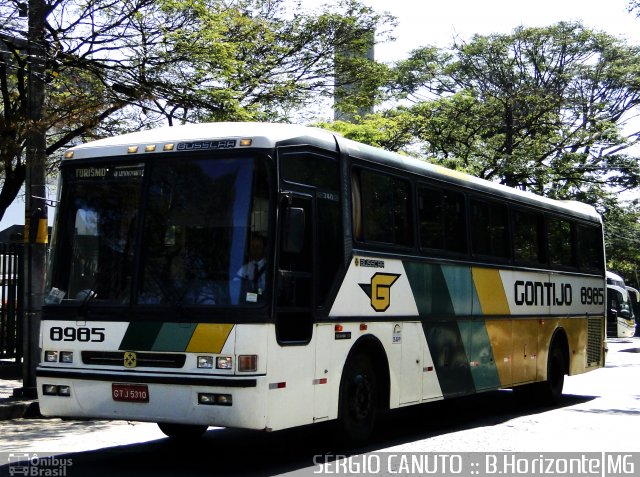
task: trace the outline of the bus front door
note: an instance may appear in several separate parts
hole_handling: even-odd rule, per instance
[[[280,206],[281,228],[280,233],[276,299],[276,331],[278,342],[283,345],[300,345],[309,343],[312,337],[313,311],[313,278],[314,246],[312,197],[298,195],[288,195],[283,198]]]

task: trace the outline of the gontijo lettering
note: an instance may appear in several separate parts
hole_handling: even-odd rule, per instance
[[[517,280],[514,285],[514,297],[516,305],[541,306],[547,306],[551,305],[562,306],[570,306],[573,300],[571,284],[565,283],[559,283],[535,281],[529,281]]]

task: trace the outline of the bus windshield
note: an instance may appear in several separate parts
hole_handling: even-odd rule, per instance
[[[108,164],[68,167],[63,171],[63,192],[48,304],[65,303],[112,305],[224,306],[262,303],[266,291],[265,254],[268,217],[268,192],[266,167],[263,161],[249,158],[230,158],[214,159],[198,156],[122,166]]]

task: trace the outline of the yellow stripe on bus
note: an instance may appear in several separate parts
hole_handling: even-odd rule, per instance
[[[499,270],[495,269],[477,268],[473,267],[472,272],[474,284],[476,289],[483,315],[509,315],[510,311]]]
[[[200,323],[197,326],[187,346],[186,352],[200,352],[217,354],[221,352],[233,328],[234,324],[206,324]]]

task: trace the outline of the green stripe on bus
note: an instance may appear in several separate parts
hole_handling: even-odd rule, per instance
[[[468,361],[458,323],[454,321],[439,322],[423,321],[422,325],[441,389],[444,397],[450,397],[470,394],[475,392],[474,380],[471,374]]]
[[[500,387],[500,381],[495,362],[491,345],[484,320],[480,321],[462,321],[458,322],[460,332],[467,356],[474,385],[476,390],[495,389]]]
[[[475,289],[473,285],[473,281],[470,268],[463,266],[454,266],[442,265],[441,268],[456,316],[467,316],[472,315],[472,309],[473,301],[472,296],[475,295]]]
[[[158,334],[163,324],[159,322],[131,322],[126,331],[118,350],[150,351],[152,348]]]
[[[448,287],[440,265],[420,263],[404,262],[404,266],[420,316],[439,315],[454,315],[454,308],[449,293]]]
[[[164,323],[161,328],[152,347],[152,351],[177,352],[184,352],[186,349],[197,326],[197,323]]]

